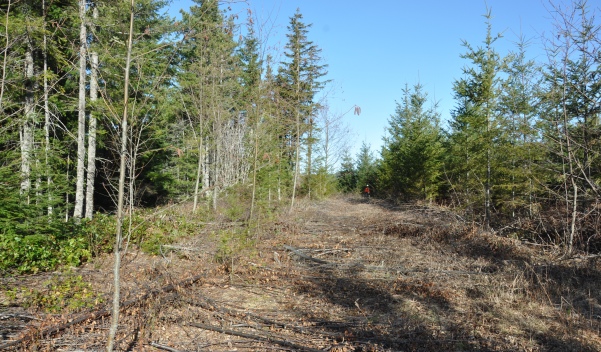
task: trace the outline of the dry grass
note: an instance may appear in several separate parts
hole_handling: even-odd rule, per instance
[[[142,254],[132,255],[123,268],[126,298],[204,272],[202,283],[145,301],[124,312],[120,332],[120,350],[157,351],[153,343],[184,351],[251,351],[296,350],[303,346],[318,350],[343,351],[601,351],[599,332],[601,325],[601,274],[598,262],[590,260],[558,260],[551,248],[525,246],[518,241],[485,233],[471,226],[457,222],[452,214],[444,209],[406,206],[396,208],[383,203],[341,198],[316,203],[300,202],[298,211],[264,224],[252,235],[254,246],[238,246],[227,262],[214,260],[219,244],[218,229],[205,228],[196,236],[177,245],[190,251],[174,251],[164,257],[150,257]],[[82,325],[56,336],[40,339],[35,346],[25,346],[30,350],[101,350],[106,336],[106,322],[99,321]],[[110,295],[110,256],[89,264],[80,270],[103,293]],[[197,328],[189,325],[194,322],[292,343],[294,347]],[[283,246],[290,246],[319,261],[306,260]],[[16,311],[18,307],[0,308],[0,312]],[[38,321],[30,321],[28,326],[44,325]]]

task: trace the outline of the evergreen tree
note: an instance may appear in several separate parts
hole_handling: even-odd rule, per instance
[[[601,70],[597,56],[600,49],[600,27],[595,21],[595,13],[591,11],[586,1],[580,0],[565,8],[555,7],[556,27],[552,39],[548,41],[549,62],[546,67],[542,117],[544,124],[544,140],[549,152],[547,170],[553,170],[549,178],[548,189],[557,201],[558,208],[564,215],[562,221],[561,240],[566,247],[566,251],[570,253],[578,242],[590,243],[592,236],[585,240],[582,235],[588,233],[598,233],[599,228],[596,224],[601,216],[597,209],[600,197],[599,176],[601,169],[599,149],[599,139],[601,132],[599,125],[599,118],[601,102],[601,85],[599,81]]]
[[[388,136],[385,140],[384,147],[382,151],[381,176],[380,188],[393,195],[400,195],[405,198],[416,198],[432,200],[438,195],[439,186],[441,182],[443,149],[439,124],[439,115],[436,111],[434,106],[428,110],[424,106],[427,100],[427,95],[423,93],[421,84],[416,84],[411,91],[407,86],[403,91],[404,97],[402,103],[397,103],[396,112],[389,120]]]
[[[339,172],[338,170],[337,177],[339,190],[345,193],[350,193],[355,192],[358,188],[357,172],[355,168],[355,164],[353,159],[348,150],[343,154]]]
[[[507,156],[500,160],[497,170],[499,182],[496,193],[499,210],[515,220],[519,216],[533,217],[539,207],[540,184],[546,179],[538,166],[544,159],[544,152],[541,143],[540,131],[537,127],[538,121],[538,101],[540,97],[540,71],[535,62],[526,58],[527,42],[521,37],[517,45],[517,50],[506,57],[503,71],[506,76],[501,83],[502,92],[499,101],[500,119],[499,155]]]
[[[126,188],[127,200],[126,204],[130,207],[148,202],[152,204],[166,193],[163,186],[170,179],[162,174],[160,168],[168,154],[165,135],[165,112],[168,107],[167,93],[172,83],[171,78],[174,74],[174,52],[168,40],[171,33],[170,22],[161,12],[166,3],[162,0],[136,0],[134,8],[136,19],[133,30],[136,40],[132,48],[132,57],[130,77],[130,86],[128,90],[131,118],[127,123],[130,129],[128,145],[128,174]],[[95,21],[93,49],[98,53],[98,88],[103,99],[94,105],[94,116],[100,123],[98,157],[112,161],[120,160],[121,132],[117,126],[122,117],[120,112],[125,110],[123,95],[125,90],[123,79],[123,73],[130,22],[130,4],[119,1],[108,1],[98,4],[98,17]],[[101,178],[109,187],[103,187],[104,195],[100,193],[103,207],[113,207],[117,188],[118,162],[103,163]]]
[[[307,173],[311,174],[311,155],[314,142],[313,130],[314,126],[314,116],[319,105],[315,100],[316,93],[326,84],[320,79],[327,74],[326,65],[321,64],[321,50],[313,42],[308,39],[308,32],[311,25],[303,23],[303,17],[298,8],[296,13],[291,17],[287,35],[288,41],[285,47],[285,55],[288,61],[281,63],[277,77],[281,99],[280,108],[283,112],[283,123],[285,127],[284,133],[281,137],[286,146],[290,147],[289,162],[294,168],[291,208],[293,207],[296,190],[299,180],[301,142],[303,135],[310,134],[307,140]]]
[[[182,110],[193,125],[195,130],[190,136],[193,140],[181,149],[197,150],[197,165],[193,192],[196,205],[200,193],[199,186],[207,197],[212,190],[212,198],[215,203],[220,190],[239,182],[246,176],[249,167],[244,154],[244,130],[246,126],[241,119],[239,103],[234,100],[239,94],[240,88],[238,59],[235,53],[236,44],[233,39],[234,30],[233,23],[225,20],[217,0],[195,0],[196,5],[192,6],[189,13],[182,13],[182,30],[183,40],[180,51],[182,69],[178,79],[181,88],[183,104]]]
[[[450,151],[448,161],[448,168],[451,174],[451,186],[458,202],[470,212],[481,214],[477,209],[482,209],[484,225],[489,228],[492,205],[492,191],[494,186],[493,167],[496,167],[495,158],[502,157],[498,155],[495,144],[498,140],[499,129],[498,120],[499,76],[501,62],[498,54],[492,45],[499,37],[492,37],[491,14],[489,9],[486,14],[487,31],[482,47],[474,48],[467,42],[462,42],[468,51],[460,57],[470,60],[472,64],[463,69],[464,77],[456,81],[453,87],[458,106],[452,113],[450,140]]]
[[[360,191],[368,185],[372,190],[379,191],[379,187],[377,171],[377,162],[372,151],[371,150],[369,145],[363,142],[359,151],[356,157],[356,173],[357,187],[354,191]]]

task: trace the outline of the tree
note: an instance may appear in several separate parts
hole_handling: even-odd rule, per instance
[[[401,103],[397,103],[396,112],[389,120],[388,136],[385,140],[382,155],[380,188],[394,195],[402,195],[406,198],[419,198],[431,201],[438,195],[438,189],[441,182],[443,154],[442,136],[439,124],[439,115],[436,111],[436,105],[429,109],[424,108],[427,98],[420,84],[416,84],[411,91],[407,86],[403,91],[404,97]]]
[[[356,171],[357,187],[354,191],[358,191],[362,189],[368,184],[374,190],[378,191],[380,185],[378,181],[377,170],[377,163],[372,151],[371,150],[369,145],[363,142],[359,151],[356,157]]]
[[[85,185],[85,157],[86,113],[86,80],[87,58],[87,50],[86,7],[87,0],[79,0],[79,18],[80,22],[79,37],[79,85],[78,108],[77,150],[77,164],[76,181],[75,204],[73,216],[76,219],[80,219],[83,214],[85,199],[84,187]]]
[[[189,13],[183,13],[182,24],[183,41],[180,51],[181,58],[184,62],[182,74],[177,78],[181,86],[184,109],[197,128],[195,135],[198,153],[198,159],[194,196],[196,205],[199,194],[198,188],[202,184],[202,189],[207,197],[211,191],[214,208],[220,190],[238,182],[245,176],[248,166],[244,157],[243,138],[245,124],[241,121],[237,104],[234,99],[238,94],[240,87],[235,49],[236,44],[233,40],[234,27],[230,20],[226,22],[216,0],[199,1],[195,0],[196,6],[192,6]]]
[[[123,113],[120,126],[121,136],[120,163],[119,176],[117,214],[115,244],[114,249],[114,268],[113,273],[114,277],[113,288],[113,297],[111,317],[111,322],[107,344],[107,351],[112,352],[114,349],[114,343],[119,321],[120,299],[120,273],[121,251],[124,210],[126,167],[128,131],[128,109],[130,77],[130,70],[133,41],[134,17],[134,12],[135,0],[131,0],[130,7],[130,25],[128,35],[126,59],[125,63],[124,82]]]
[[[242,45],[237,52],[242,66],[241,73],[241,112],[244,116],[245,122],[250,128],[246,144],[252,151],[252,186],[251,204],[249,218],[253,218],[255,209],[255,205],[257,194],[257,176],[259,164],[259,155],[260,145],[259,143],[263,100],[261,96],[261,88],[262,62],[259,52],[259,42],[255,34],[254,23],[252,16],[252,12],[248,9],[247,34],[244,38]]]
[[[343,154],[341,162],[340,169],[337,174],[338,186],[341,191],[345,193],[351,193],[356,191],[358,187],[357,174],[354,161],[348,150]]]
[[[501,62],[498,54],[493,47],[494,42],[501,36],[492,36],[491,12],[488,8],[485,15],[487,27],[487,31],[482,47],[474,48],[464,40],[463,44],[468,51],[460,57],[470,60],[472,65],[463,69],[464,77],[456,81],[453,88],[458,105],[456,109],[452,112],[451,129],[450,169],[453,175],[451,187],[459,194],[463,194],[463,199],[458,199],[459,202],[467,202],[466,206],[474,211],[474,205],[481,202],[484,215],[484,224],[486,228],[490,227],[493,181],[492,175],[493,160],[497,155],[494,150],[498,132],[497,109],[499,90],[499,74],[501,67]]]
[[[96,141],[98,129],[97,124],[98,114],[90,111],[89,117],[87,160],[86,192],[85,194],[85,218],[92,220],[94,208],[94,197],[96,170],[96,151],[97,143]],[[96,105],[98,98],[98,80],[99,58],[98,53],[95,49],[90,52],[90,94],[89,92],[91,105],[93,109]],[[98,9],[96,4],[92,10],[92,18],[95,22],[98,18]],[[94,21],[91,25],[94,26]]]
[[[345,112],[338,115],[332,115],[330,108],[326,102],[319,108],[317,116],[317,123],[320,133],[317,146],[317,157],[315,163],[317,171],[315,178],[311,177],[308,181],[314,183],[316,188],[318,197],[323,197],[337,190],[338,182],[334,168],[348,151],[348,139],[350,132],[343,119],[345,115],[352,111],[356,115],[360,115],[361,111],[360,107],[355,105]]]
[[[599,149],[599,118],[601,102],[601,85],[599,81],[601,70],[598,59],[601,42],[601,28],[595,21],[586,0],[580,0],[567,7],[552,4],[555,18],[555,30],[552,37],[546,42],[549,61],[547,65],[545,79],[546,83],[542,117],[545,123],[544,137],[550,151],[550,167],[558,176],[548,186],[557,199],[561,199],[564,216],[562,235],[567,255],[572,252],[577,240],[588,243],[598,232],[598,220],[601,216],[597,209],[600,194],[599,181],[599,173],[601,169]],[[579,236],[587,232],[592,233],[587,240]]]
[[[509,214],[513,221],[517,221],[520,216],[532,217],[537,213],[541,185],[544,181],[545,177],[539,166],[545,158],[538,125],[541,76],[539,68],[534,61],[526,59],[526,50],[529,43],[521,36],[516,45],[516,51],[512,52],[506,57],[503,67],[503,72],[506,77],[501,81],[501,95],[499,99],[500,123],[499,146],[499,155],[505,156],[504,160],[500,160],[498,170],[499,186],[497,190],[497,202],[502,212]]]
[[[296,12],[291,18],[288,27],[287,42],[284,55],[289,61],[281,63],[277,77],[277,82],[280,88],[279,92],[282,99],[283,122],[287,129],[281,138],[291,147],[290,162],[294,168],[291,202],[291,210],[294,206],[294,202],[299,181],[301,144],[302,136],[308,132],[310,136],[307,145],[308,159],[310,159],[313,141],[312,131],[314,126],[313,119],[316,109],[319,105],[315,100],[316,93],[327,83],[319,80],[327,74],[326,65],[321,64],[320,49],[308,39],[308,32],[311,25],[305,24],[299,8]],[[308,160],[308,172],[312,169]]]
[[[50,24],[70,10],[70,2],[59,1],[49,4],[45,2],[22,1],[0,5],[0,10],[6,13],[4,25],[1,30],[6,37],[6,46],[3,51],[2,77],[0,97],[0,146],[3,162],[1,167],[6,174],[6,190],[13,195],[5,197],[4,204],[12,208],[11,212],[5,213],[9,218],[18,219],[9,227],[14,229],[22,225],[37,233],[46,233],[56,219],[53,214],[55,207],[60,201],[60,195],[65,185],[61,180],[60,174],[62,165],[58,162],[66,144],[55,145],[51,137],[51,99],[54,106],[59,105],[66,100],[59,89],[52,89],[60,82],[56,79],[70,70],[62,68],[70,52],[69,47],[49,30]],[[14,183],[18,177],[18,192],[12,194]],[[61,110],[54,114],[57,120],[64,116]]]

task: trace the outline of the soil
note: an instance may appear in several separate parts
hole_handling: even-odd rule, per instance
[[[359,198],[336,198],[322,201],[300,203],[295,211],[264,222],[247,233],[238,222],[219,222],[199,225],[197,235],[162,248],[162,255],[152,256],[130,249],[122,260],[122,308],[118,333],[118,350],[141,351],[510,351],[601,351],[601,272],[597,257],[561,257],[558,248],[532,244],[482,231],[471,224],[465,224],[447,209],[413,204],[392,205],[384,202]],[[91,309],[71,313],[51,314],[26,305],[22,297],[10,297],[9,292],[42,289],[46,280],[64,274],[48,273],[40,275],[1,278],[0,289],[0,349],[50,351],[104,351],[110,318],[103,303]],[[75,270],[104,302],[112,301],[112,257],[106,254]],[[236,235],[245,232],[244,240]]]

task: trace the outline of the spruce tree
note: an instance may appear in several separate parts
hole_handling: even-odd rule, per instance
[[[491,13],[488,9],[485,16],[487,27],[486,35],[482,47],[474,48],[464,40],[463,44],[468,51],[460,57],[470,60],[470,64],[463,69],[463,77],[456,81],[453,88],[457,105],[456,109],[452,113],[448,167],[451,173],[451,187],[457,196],[456,200],[470,212],[478,216],[482,213],[484,225],[488,228],[490,225],[493,196],[492,191],[494,186],[493,171],[495,159],[499,157],[495,145],[499,131],[498,125],[499,74],[501,67],[501,60],[493,45],[499,36],[492,36]]]
[[[442,159],[444,151],[441,138],[441,131],[439,125],[439,115],[435,106],[426,109],[427,96],[421,85],[417,83],[411,91],[407,86],[403,91],[404,97],[401,103],[397,103],[396,112],[389,120],[388,136],[386,137],[382,155],[380,188],[384,189],[391,194],[405,198],[418,198],[432,201],[438,194],[443,169],[442,164]]]
[[[378,168],[377,161],[369,145],[364,141],[361,146],[355,160],[356,168],[356,179],[357,181],[355,191],[362,191],[368,184],[370,188],[379,192],[378,174],[377,173]]]
[[[543,148],[539,142],[541,137],[538,127],[538,101],[540,97],[541,74],[539,68],[534,61],[526,59],[526,51],[528,44],[522,36],[516,46],[516,50],[508,55],[503,66],[503,72],[506,76],[501,83],[501,95],[499,101],[500,119],[499,154],[506,157],[499,160],[497,171],[497,177],[499,181],[496,193],[499,210],[509,216],[515,221],[520,216],[533,217],[538,209],[539,196],[541,191],[540,187],[545,178],[539,166],[544,159]]]
[[[200,194],[199,186],[206,197],[212,195],[214,207],[220,190],[236,183],[245,177],[248,170],[247,160],[244,156],[243,137],[246,126],[241,119],[239,105],[235,100],[240,91],[238,58],[235,54],[236,44],[233,39],[234,29],[233,22],[226,21],[217,0],[195,0],[196,5],[192,6],[189,12],[182,13],[182,33],[183,37],[179,52],[182,63],[182,72],[177,79],[181,89],[182,110],[191,122],[195,130],[191,136],[197,152],[197,163],[193,194],[197,205]]]
[[[284,54],[288,61],[282,62],[277,77],[281,99],[281,108],[283,112],[283,123],[286,129],[281,138],[290,149],[289,156],[289,162],[294,168],[292,191],[291,208],[293,208],[296,191],[299,182],[301,142],[304,136],[309,133],[311,137],[307,138],[308,157],[310,157],[313,140],[312,130],[314,126],[313,119],[319,105],[315,100],[316,95],[326,82],[320,80],[327,74],[326,67],[328,66],[321,63],[321,50],[313,42],[308,39],[310,24],[305,24],[299,8],[290,19],[287,36],[288,40]],[[310,161],[308,161],[308,169],[310,173]]]
[[[355,162],[350,154],[347,150],[343,155],[341,160],[340,169],[337,174],[338,187],[341,192],[346,193],[350,193],[355,192],[358,188],[357,172],[355,166]]]
[[[599,79],[601,68],[596,58],[600,48],[600,27],[595,21],[595,9],[591,10],[586,1],[580,0],[567,7],[554,7],[555,29],[551,38],[546,42],[549,60],[545,72],[545,90],[541,104],[543,108],[540,115],[543,120],[544,140],[549,152],[546,168],[552,171],[548,184],[548,191],[557,202],[559,211],[564,214],[562,221],[561,241],[565,245],[567,253],[571,253],[577,243],[584,240],[580,234],[598,232],[597,222],[601,216],[597,209],[601,192],[598,181],[601,168],[598,139],[601,135],[599,120],[601,101],[601,85]],[[585,241],[590,244],[591,236]]]

